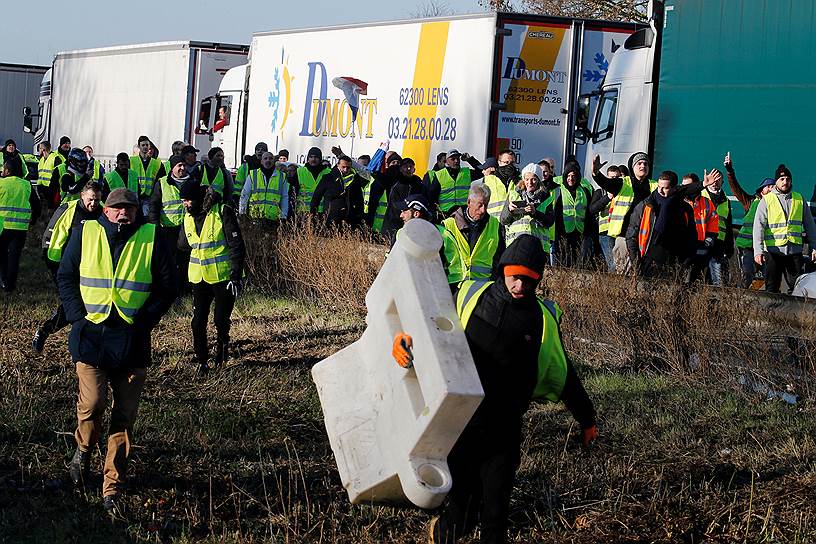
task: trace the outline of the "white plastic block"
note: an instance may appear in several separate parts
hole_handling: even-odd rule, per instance
[[[451,449],[478,406],[484,394],[465,336],[456,313],[452,296],[439,256],[442,241],[438,230],[425,220],[410,220],[366,296],[367,328],[359,340],[312,367],[312,376],[317,386],[327,431],[342,482],[352,503],[412,503],[423,508],[433,508],[441,504],[450,489],[451,478],[446,459]],[[393,339],[400,330],[412,336],[414,360],[413,368],[402,369],[391,356]]]

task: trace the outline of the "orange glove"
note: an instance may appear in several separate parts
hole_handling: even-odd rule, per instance
[[[408,335],[403,332],[400,332],[395,335],[392,350],[392,356],[400,367],[407,368],[411,368],[413,365],[413,356],[411,349],[413,345],[411,336]]]
[[[596,424],[592,426],[583,430],[583,435],[582,439],[584,447],[589,447],[591,443],[595,441],[598,438],[599,434]]]

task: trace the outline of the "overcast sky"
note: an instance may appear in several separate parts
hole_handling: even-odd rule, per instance
[[[234,0],[226,1],[204,0],[183,1],[169,0],[85,0],[78,2],[43,0],[36,2],[21,0],[3,0],[3,30],[0,34],[0,62],[50,65],[55,52],[98,47],[160,41],[183,40],[213,41],[227,43],[249,44],[251,33],[259,31],[322,26],[361,22],[406,19],[432,2],[440,4],[440,0],[407,0],[400,2],[377,0],[311,0],[299,1],[259,0]],[[453,13],[462,14],[484,11],[477,0],[441,0]]]

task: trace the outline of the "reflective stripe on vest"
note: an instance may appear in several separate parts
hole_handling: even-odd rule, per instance
[[[108,184],[108,186],[111,191],[117,188],[125,187],[138,195],[139,191],[139,183],[137,174],[133,169],[128,169],[127,174],[127,180],[126,182],[116,170],[111,171],[106,173],[104,177]]]
[[[180,190],[178,186],[169,183],[166,176],[160,179],[160,184],[162,196],[162,207],[160,217],[160,222],[163,227],[176,227],[181,225],[184,217],[184,207],[180,195]]]
[[[52,151],[46,158],[40,158],[38,162],[38,184],[44,186],[49,186],[55,166],[55,162],[58,156],[56,152]]]
[[[137,175],[139,190],[137,194],[140,196],[151,196],[153,187],[162,164],[158,159],[150,157],[146,171],[140,155],[135,155],[130,157],[130,167]]]
[[[507,200],[508,189],[499,177],[492,175],[484,176],[484,182],[491,192],[487,210],[490,215],[499,219]]]
[[[567,371],[566,355],[562,344],[559,326],[562,312],[559,306],[552,301],[537,299],[542,313],[542,337],[537,359],[537,379],[532,398],[552,402],[559,402],[566,381]],[[463,329],[465,329],[482,295],[494,282],[488,281],[465,281],[460,285],[456,303],[456,309]]]
[[[789,243],[802,245],[803,231],[804,199],[800,193],[791,192],[791,202],[789,216],[786,216],[777,194],[770,192],[763,197],[767,207],[767,225],[764,231],[764,241],[767,247],[780,247]]]
[[[716,211],[718,215],[718,240],[724,241],[726,237],[728,228],[727,221],[730,216],[731,211],[730,208],[730,200],[726,197],[725,201],[716,205]],[[700,194],[713,202],[713,198],[707,189],[703,189]]]
[[[374,218],[372,228],[375,232],[381,232],[387,210],[388,196],[384,191],[378,203],[374,214]],[[369,213],[370,196],[371,188],[374,182],[372,181],[367,184],[363,190],[363,195],[366,215]]]
[[[638,241],[639,253],[642,258],[647,250],[650,239],[651,219],[652,210],[651,206],[644,206],[641,222],[639,228]]]
[[[233,186],[233,194],[240,194],[243,188],[245,182],[248,177],[249,173],[249,166],[247,162],[243,162],[239,167],[236,172],[234,179]]]
[[[268,181],[260,169],[254,169],[249,172],[248,176],[251,181],[252,192],[251,192],[248,203],[248,213],[250,217],[273,220],[278,220],[281,216],[281,206],[285,189],[287,185],[284,171],[276,170]]]
[[[191,283],[199,283],[203,281],[213,284],[229,280],[231,267],[229,251],[224,234],[223,225],[221,217],[221,205],[215,205],[208,211],[202,226],[200,236],[196,231],[195,221],[192,215],[184,214],[184,231],[192,250],[189,262],[188,273],[188,278]]]
[[[202,166],[202,175],[201,184],[203,187],[212,186],[217,193],[223,196],[225,182],[224,181],[224,177],[223,170],[220,166],[217,170],[216,175],[213,180],[209,180],[206,166]]]
[[[27,231],[31,218],[31,212],[30,201],[32,186],[29,181],[19,177],[13,176],[0,178],[0,217],[3,220],[4,228],[8,230]],[[6,258],[5,254],[2,258]]]
[[[743,218],[743,223],[737,235],[735,243],[736,247],[744,249],[751,249],[753,246],[753,226],[754,220],[759,203],[761,199],[756,197],[752,202],[750,208]]]
[[[87,313],[86,319],[97,324],[101,323],[109,317],[113,306],[126,323],[133,324],[134,318],[149,297],[152,285],[152,272],[151,268],[156,226],[152,224],[143,224],[124,245],[115,270],[113,268],[111,251],[105,230],[98,221],[88,221],[83,224],[81,258],[79,268],[80,293]]]
[[[628,214],[634,201],[634,191],[631,176],[625,176],[622,180],[622,187],[618,194],[613,198],[610,206],[609,225],[607,235],[613,237],[617,237],[626,234],[622,232],[624,221]],[[655,187],[657,186],[657,182],[649,179],[650,191],[654,191]]]
[[[465,279],[488,279],[492,274],[493,258],[498,248],[499,243],[500,229],[498,220],[493,217],[489,217],[488,222],[471,252],[469,244],[467,240],[456,225],[455,218],[451,217],[444,220],[443,224],[446,230],[453,236],[463,268]]]
[[[714,234],[715,228],[712,224],[716,215],[716,210],[711,200],[703,196],[698,196],[694,201],[692,206],[698,242],[703,242],[708,234]],[[716,227],[719,230],[719,218]]]
[[[505,227],[505,239],[508,246],[519,236],[523,234],[529,234],[540,240],[545,253],[550,253],[551,249],[551,237],[550,228],[544,228],[537,220],[527,215],[525,215],[520,218],[513,221],[513,223]],[[511,188],[508,194],[508,201],[513,202],[523,200],[515,188]],[[536,209],[542,213],[546,212],[547,207],[551,201],[551,197],[540,204]]]
[[[77,200],[62,205],[65,209],[57,219],[52,229],[46,253],[48,259],[53,262],[60,262],[63,250],[68,241],[77,205],[79,201]]]
[[[586,193],[581,186],[576,188],[576,198],[573,199],[572,194],[561,185],[554,190],[554,200],[562,199],[562,220],[564,227],[565,233],[572,233],[577,229],[581,235],[584,231],[584,221],[586,213],[587,203]]]
[[[309,212],[311,204],[312,197],[317,186],[322,178],[330,172],[330,168],[326,168],[318,174],[316,180],[306,166],[302,166],[297,169],[297,175],[300,188],[297,196],[296,211],[301,212]],[[323,213],[324,208],[321,201],[318,211]]]
[[[469,168],[461,168],[455,180],[451,176],[446,167],[436,171],[431,171],[439,182],[440,186],[439,205],[441,210],[446,213],[453,207],[466,205],[471,183],[471,172]]]

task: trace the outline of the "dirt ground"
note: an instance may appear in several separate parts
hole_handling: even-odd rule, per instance
[[[31,352],[30,337],[57,301],[35,247],[28,247],[19,292],[0,302],[0,542],[423,542],[429,514],[416,509],[350,505],[340,481],[324,429],[319,401],[308,371],[313,364],[355,340],[365,327],[361,317],[328,305],[315,305],[249,290],[238,303],[233,318],[234,360],[205,378],[198,378],[191,363],[190,299],[181,299],[153,335],[154,357],[135,430],[125,519],[111,520],[103,514],[100,493],[101,451],[94,451],[92,481],[85,489],[74,489],[66,470],[74,445],[76,378],[66,347],[66,330],[50,338],[43,355]],[[741,389],[733,381],[616,365],[584,356],[576,363],[599,413],[600,440],[586,452],[573,440],[578,431],[563,405],[535,405],[528,414],[523,458],[512,503],[511,534],[512,542],[810,542],[816,540],[816,420],[811,399],[804,398],[794,406]]]

